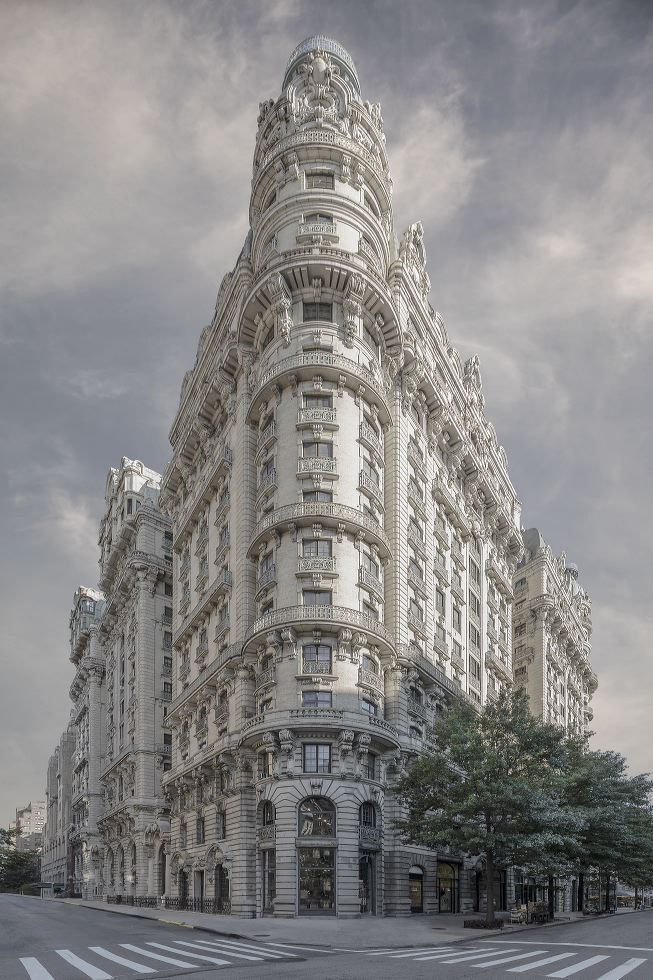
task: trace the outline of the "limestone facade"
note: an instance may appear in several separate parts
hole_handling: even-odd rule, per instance
[[[535,715],[564,727],[569,733],[584,734],[593,717],[591,698],[599,683],[591,665],[591,599],[579,583],[577,567],[568,562],[564,553],[556,557],[535,527],[523,532],[524,554],[514,574],[514,681],[529,693],[531,709]]]
[[[174,454],[162,482],[160,505],[172,517],[174,534],[173,695],[167,718],[173,738],[173,766],[163,779],[172,810],[166,902],[243,915],[374,914],[467,910],[477,902],[480,868],[467,866],[459,855],[403,846],[392,828],[398,811],[392,781],[424,744],[425,728],[450,697],[464,697],[479,706],[512,680],[512,576],[521,551],[520,506],[508,474],[506,455],[486,414],[478,357],[463,363],[450,342],[442,317],[430,305],[423,230],[419,222],[394,235],[391,185],[380,106],[363,100],[353,59],[336,41],[316,36],[302,43],[289,58],[280,98],[261,103],[254,157],[249,232],[235,267],[222,281],[214,314],[200,337],[194,367],[186,373],[170,437]]]
[[[101,592],[91,588],[80,586],[75,593],[69,626],[71,651],[70,658],[76,670],[70,689],[70,696],[73,703],[71,718],[75,733],[75,746],[72,758],[71,820],[70,839],[73,893],[86,898],[94,898],[100,894],[100,862],[102,847],[98,824],[103,808],[103,795],[99,777],[103,761],[105,690],[104,657],[98,641],[98,625],[105,605]]]
[[[42,800],[28,802],[24,807],[16,808],[16,818],[14,825],[16,832],[15,845],[16,849],[25,851],[40,849],[42,845],[42,834],[45,823],[46,811],[46,802]]]
[[[145,467],[140,461],[123,458],[119,468],[110,470],[106,483],[105,512],[100,528],[100,588],[107,599],[97,633],[106,672],[105,681],[106,696],[103,763],[100,775],[103,807],[99,827],[104,847],[101,859],[101,891],[107,898],[148,896],[154,898],[163,891],[165,875],[161,852],[160,823],[167,831],[167,811],[161,791],[161,775],[170,764],[171,736],[162,730],[165,713],[172,696],[172,537],[170,520],[157,508],[161,475]]]
[[[52,890],[58,893],[65,893],[72,881],[73,871],[71,860],[72,854],[69,842],[72,819],[72,774],[73,754],[75,750],[75,730],[72,721],[64,731],[48,763],[46,782],[46,808],[41,859],[41,880],[52,884]]]

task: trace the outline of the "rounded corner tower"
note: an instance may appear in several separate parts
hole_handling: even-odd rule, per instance
[[[317,34],[296,46],[287,63],[280,97],[260,103],[250,199],[251,239],[220,287],[215,314],[201,335],[194,366],[185,376],[171,438],[173,457],[163,480],[161,504],[172,515],[174,530],[174,697],[167,716],[174,736],[174,765],[166,780],[172,815],[165,901],[243,915],[394,914],[438,910],[437,854],[397,842],[393,823],[400,812],[392,788],[394,778],[425,744],[426,728],[448,697],[484,697],[486,680],[480,636],[488,621],[486,560],[492,555],[497,588],[508,594],[509,553],[518,530],[516,501],[500,459],[502,451],[485,423],[478,362],[463,365],[448,343],[442,320],[429,306],[422,226],[411,224],[395,247],[390,178],[380,106],[363,100],[352,56],[336,41]],[[446,865],[453,912],[465,888],[456,859]],[[468,553],[479,605],[466,611]],[[468,657],[467,627],[474,615],[475,647]],[[506,655],[497,653],[497,676],[508,671]],[[473,441],[466,427],[472,418],[478,430]]]

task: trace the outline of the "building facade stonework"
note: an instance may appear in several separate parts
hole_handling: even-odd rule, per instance
[[[593,717],[591,700],[598,683],[591,665],[591,642],[592,626],[590,597],[579,584],[577,566],[567,562],[566,555],[555,556],[535,527],[523,532],[524,554],[514,574],[514,676],[516,684],[526,689],[529,695],[531,710],[536,716],[561,726],[571,734],[583,735]]]
[[[71,721],[62,734],[58,744],[49,760],[46,781],[46,807],[41,860],[41,882],[51,884],[51,892],[64,893],[71,889],[73,870],[71,862],[70,831],[72,820],[72,774],[73,756],[75,749],[75,728]]]
[[[336,41],[316,36],[302,43],[289,58],[280,98],[261,103],[254,156],[249,233],[234,269],[223,278],[212,319],[200,336],[194,367],[186,373],[170,437],[174,455],[162,481],[160,505],[172,518],[174,535],[173,696],[167,719],[173,739],[172,769],[163,778],[171,809],[166,903],[247,916],[407,914],[413,911],[459,911],[475,907],[481,870],[458,855],[403,845],[393,827],[399,812],[392,783],[424,745],[426,728],[451,697],[463,697],[480,706],[512,681],[512,575],[522,551],[519,504],[508,474],[506,456],[486,415],[478,357],[462,363],[432,305],[422,225],[417,223],[394,235],[392,193],[380,105],[363,100],[353,59]]]
[[[172,696],[172,584],[171,569],[172,537],[170,520],[157,508],[161,475],[139,462],[123,458],[120,468],[110,470],[106,486],[106,510],[100,526],[100,586],[106,598],[98,633],[106,671],[106,718],[104,759],[100,777],[103,790],[103,810],[99,825],[104,847],[102,858],[102,893],[108,898],[148,897],[154,900],[163,892],[165,881],[165,860],[161,842],[161,828],[167,832],[168,811],[162,794],[161,776],[170,763],[171,735],[162,730],[166,707]]]

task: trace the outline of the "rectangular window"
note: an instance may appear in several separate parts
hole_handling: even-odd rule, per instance
[[[371,716],[376,716],[378,713],[378,706],[372,701],[366,698],[362,698],[360,703],[361,707],[361,711]]]
[[[333,406],[333,395],[329,394],[315,393],[303,393],[303,407],[310,409],[331,409]]]
[[[205,840],[205,823],[203,817],[198,817],[196,823],[196,844],[204,844]]]
[[[371,603],[364,600],[362,604],[364,614],[365,614],[376,620],[379,620],[379,612],[377,607]]]
[[[481,605],[479,597],[475,593],[470,590],[469,593],[469,599],[470,607],[472,611],[475,615],[480,616],[480,609]]]
[[[133,499],[128,497],[127,502],[127,515],[131,515],[133,512]]]
[[[303,442],[302,446],[304,458],[333,458],[333,442],[312,442]]]
[[[335,187],[335,178],[332,172],[320,172],[306,173],[306,189],[328,189],[333,190]]]
[[[469,670],[471,674],[476,680],[480,681],[481,677],[481,667],[479,662],[474,658],[470,656],[469,661]]]
[[[515,626],[514,633],[517,638],[526,634],[526,623],[523,623]]]
[[[216,814],[216,836],[218,840],[224,840],[226,837],[226,815],[224,811],[218,811]]]
[[[478,565],[474,560],[470,558],[469,563],[469,570],[470,576],[473,582],[480,585],[481,578],[480,573],[480,569]]]
[[[331,745],[318,743],[305,743],[303,746],[303,771],[309,773],[313,772],[318,773],[331,773]]]
[[[445,610],[445,595],[440,589],[436,589],[435,598],[436,611],[441,614],[444,614]]]
[[[167,701],[172,701],[172,682],[163,682],[163,699]]]
[[[369,553],[363,553],[361,560],[362,565],[368,573],[378,579],[380,578],[380,566]]]
[[[333,491],[311,490],[307,491],[303,491],[302,498],[303,502],[308,503],[312,502],[321,503],[333,503]]]
[[[374,483],[378,486],[380,483],[380,478],[378,469],[367,458],[363,458],[362,463],[362,472]]]
[[[423,621],[423,611],[422,607],[415,599],[411,598],[409,605],[409,612],[414,616],[421,621]]]
[[[165,631],[163,637],[163,645],[165,649],[172,649],[172,633],[168,631]]]
[[[332,594],[331,590],[303,590],[302,595],[304,605],[312,605],[327,606],[332,604]]]
[[[409,560],[408,570],[419,579],[423,581],[424,577],[423,567],[415,558],[411,557]]]
[[[304,691],[302,694],[302,706],[312,708],[332,708],[332,692],[316,691]]]
[[[424,538],[423,528],[416,518],[411,516],[409,520],[408,530],[413,532],[413,533],[419,540],[423,542]]]
[[[165,582],[164,587],[164,595],[167,597],[172,597],[173,593],[173,588],[172,583]]]
[[[303,539],[302,544],[302,557],[332,557],[332,541],[328,539]]]
[[[476,649],[480,648],[480,635],[478,629],[471,622],[469,625],[469,638],[471,646]]]
[[[461,632],[461,626],[462,620],[460,607],[454,606],[452,612],[452,624],[454,629],[459,633]]]
[[[303,671],[306,673],[331,673],[332,653],[331,647],[325,644],[306,644],[303,648]]]
[[[375,336],[369,329],[366,324],[363,327],[363,338],[366,344],[372,348],[377,356],[379,349],[379,343]]]
[[[260,478],[262,479],[273,473],[275,468],[274,463],[274,458],[270,457],[263,465],[260,472]]]
[[[303,322],[320,321],[333,322],[333,304],[329,303],[311,303],[303,302]],[[324,216],[320,220],[331,222],[331,219]],[[317,217],[311,220],[318,220]]]
[[[166,606],[164,608],[164,616],[171,619],[173,615],[173,611],[172,607]]]
[[[453,644],[453,655],[459,658],[462,659],[462,644],[454,639]]]

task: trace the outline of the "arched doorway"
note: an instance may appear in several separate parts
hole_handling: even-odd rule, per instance
[[[458,866],[450,863],[438,862],[437,874],[438,898],[438,911],[441,913],[454,913],[458,912],[459,906],[459,885]]]
[[[419,866],[412,866],[409,871],[409,885],[410,907],[411,913],[422,913],[424,910],[423,897],[423,882],[424,874],[423,869]]]
[[[298,905],[300,914],[334,914],[336,910],[336,808],[331,801],[323,797],[310,797],[301,802],[298,809]],[[324,839],[333,838],[333,846],[323,846]],[[316,847],[310,840],[313,836],[321,839]]]

